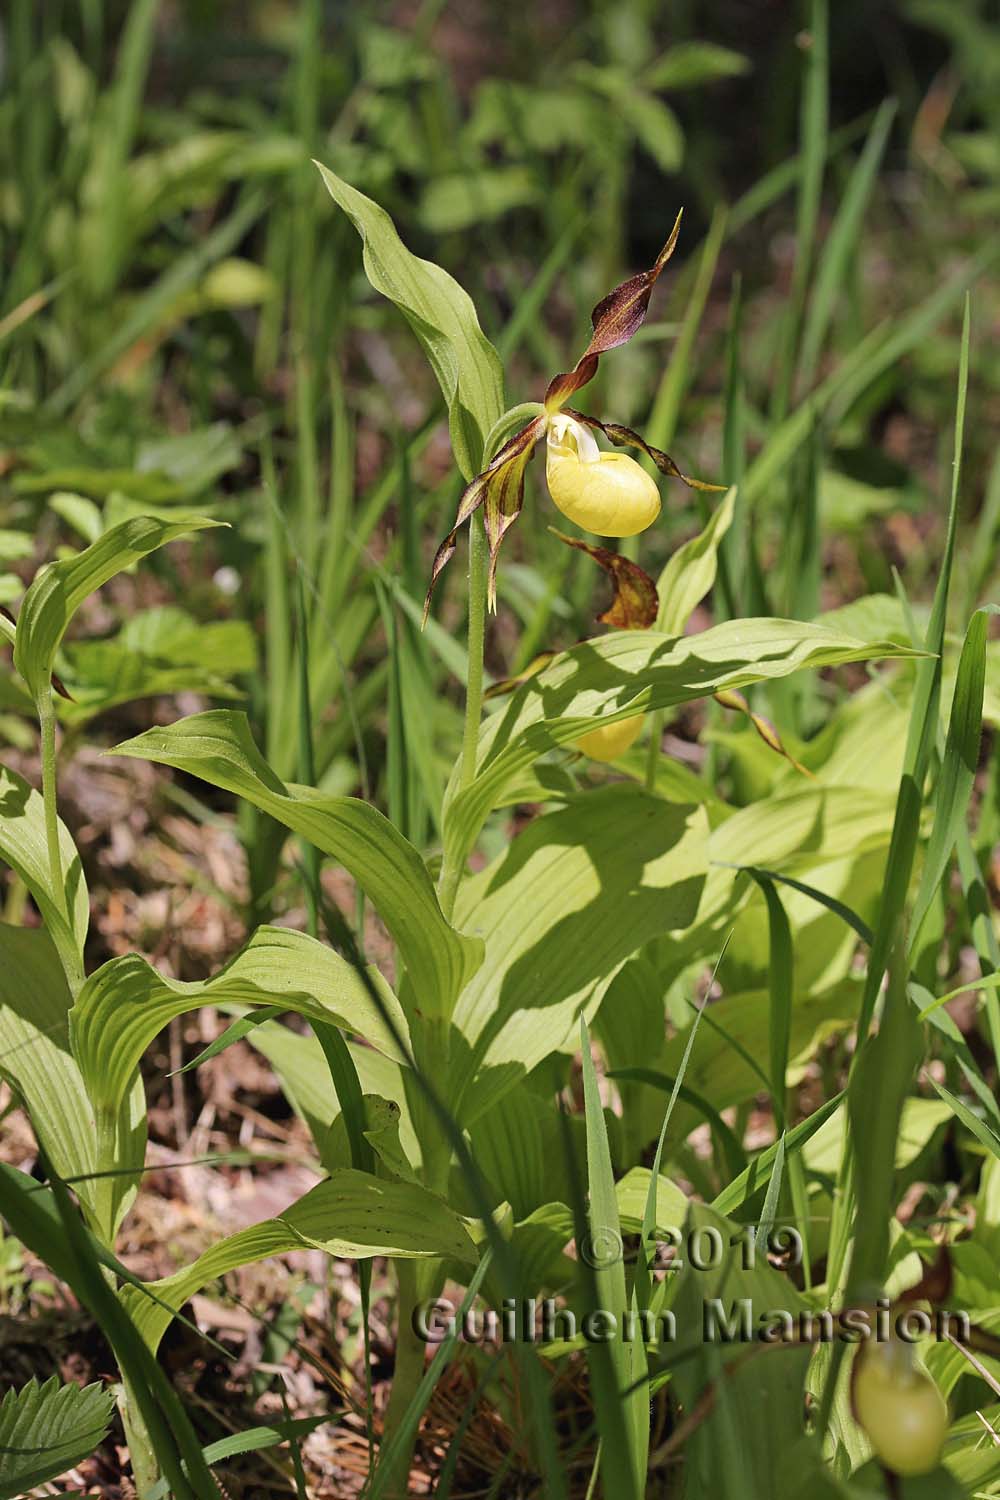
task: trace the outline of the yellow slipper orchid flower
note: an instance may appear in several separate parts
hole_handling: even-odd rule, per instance
[[[584,530],[604,537],[629,537],[644,531],[657,519],[661,508],[660,495],[656,483],[640,465],[626,454],[602,452],[586,427],[564,412],[550,419],[547,437],[546,478],[551,498],[561,512]]]
[[[488,600],[491,610],[496,608],[495,585],[498,552],[504,536],[520,513],[523,502],[524,472],[540,440],[547,439],[547,480],[552,499],[561,512],[585,530],[608,537],[632,536],[648,528],[660,514],[660,498],[656,482],[628,455],[602,452],[591,433],[600,431],[613,445],[637,448],[646,454],[663,474],[679,479],[690,488],[715,491],[722,488],[684,475],[668,454],[648,445],[638,433],[617,424],[607,424],[569,408],[566,401],[594,378],[601,355],[629,341],[644,321],[654,284],[675,249],[681,218],[679,213],[670,236],[651,268],[628,279],[597,304],[592,313],[592,337],[573,370],[556,375],[547,387],[543,409],[500,448],[486,469],[471,482],[462,495],[452,529],[436,551],[424,611],[425,621],[436,581],[455,551],[457,531],[482,506],[489,548]]]

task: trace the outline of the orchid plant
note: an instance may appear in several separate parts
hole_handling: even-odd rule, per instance
[[[670,456],[649,444],[631,428],[601,421],[566,406],[566,402],[594,378],[602,355],[629,342],[644,322],[655,283],[675,251],[683,213],[678,213],[672,231],[652,267],[621,283],[592,309],[592,339],[572,370],[555,375],[548,384],[543,404],[503,446],[463,492],[454,524],[435,554],[424,611],[425,621],[436,581],[455,552],[457,531],[481,508],[489,546],[488,595],[490,609],[496,609],[496,569],[501,544],[523,507],[525,470],[541,440],[546,440],[546,483],[555,506],[584,531],[610,538],[627,538],[647,530],[659,517],[661,505],[657,484],[628,454],[602,452],[592,434],[599,431],[615,445],[637,448],[653,461],[660,472],[698,490],[719,491],[722,487],[685,476]]]
[[[417,1425],[455,1336],[428,1367],[419,1311],[450,1282],[466,1309],[479,1296],[494,1310],[550,1293],[574,1316],[601,1309],[684,1320],[713,1295],[807,1312],[863,1302],[884,1285],[898,1298],[927,1248],[894,1218],[893,1169],[908,1094],[931,1033],[977,1095],[976,1139],[992,1150],[996,1106],[969,1045],[918,981],[916,939],[944,876],[971,785],[983,708],[986,619],[977,611],[962,647],[913,930],[898,938],[920,827],[920,794],[937,730],[945,608],[937,602],[923,650],[868,634],[865,618],[731,620],[686,634],[694,609],[711,589],[735,494],[671,557],[657,586],[632,559],[573,536],[615,584],[605,633],[544,657],[483,716],[483,640],[502,540],[522,509],[525,467],[544,438],[549,491],[558,509],[587,533],[619,538],[645,530],[660,512],[657,484],[631,456],[601,450],[594,434],[644,453],[662,474],[710,492],[632,430],[566,406],[595,375],[600,357],[634,337],[677,241],[679,218],[653,267],[625,281],[594,308],[592,337],[574,368],[551,379],[541,406],[504,409],[503,368],[464,290],[440,267],[411,255],[380,206],[324,167],[323,182],[362,235],[368,280],[408,317],[442,388],[455,460],[467,487],[431,568],[432,590],[470,521],[468,662],[462,747],[439,806],[440,867],[371,802],[285,781],[257,746],[245,714],[213,708],[129,739],[115,751],[193,775],[257,810],[316,854],[311,893],[327,935],[261,926],[211,979],[184,984],[133,953],[88,965],[89,903],[80,856],[58,812],[59,658],[65,633],[86,596],[157,548],[214,523],[189,516],[128,518],[41,571],[0,631],[39,722],[42,791],[3,771],[0,853],[36,906],[37,924],[0,923],[0,1069],[31,1117],[46,1181],[0,1168],[0,1209],[19,1237],[69,1283],[106,1329],[124,1378],[118,1391],[140,1500],[218,1496],[220,1490],[155,1353],[166,1329],[204,1285],[252,1261],[305,1247],[357,1260],[366,1327],[372,1258],[385,1256],[395,1272],[397,1332],[392,1393],[378,1434],[372,1417],[368,1500],[406,1495]],[[800,1342],[749,1369],[714,1348],[680,1348],[616,1327],[585,1347],[596,1435],[584,1433],[590,1492],[644,1500],[647,1474],[683,1449],[686,1491],[770,1500],[775,1454],[795,1453],[794,1500],[856,1471],[869,1483],[872,1454],[899,1473],[910,1457],[883,1432],[885,1361],[858,1369],[853,1418],[835,1363]],[[317,1184],[273,1218],[227,1236],[169,1275],[147,1283],[116,1259],[119,1230],[142,1183],[146,1124],[141,1058],[168,1021],[209,1004],[234,1017],[212,1051],[246,1038],[268,1058],[313,1135]],[[637,774],[626,753],[642,720],[708,696],[748,714],[770,749],[785,750],[741,690],[810,670],[878,660],[895,664],[899,696],[879,699],[877,739],[908,749],[895,783],[872,791],[821,779],[836,746],[849,766],[873,754],[868,721],[845,710],[803,777],[739,808],[693,778]],[[553,1500],[566,1500],[570,1462],[556,1418],[549,1372],[528,1341],[476,1374],[519,1423],[517,1456]],[[318,880],[321,857],[345,869],[392,940],[392,974],[367,964]],[[856,1027],[848,1089],[800,1110],[789,1091],[793,1068],[824,1037]],[[916,1456],[933,1477],[948,1425],[941,1403],[960,1376],[940,1358],[924,1379],[908,1356],[899,1361],[933,1431]],[[521,803],[537,810],[474,872],[469,860],[488,818]],[[752,1153],[729,1112],[767,1093],[777,1139]],[[615,764],[620,775],[584,785],[559,776],[567,747]],[[777,1212],[787,1201],[803,1231],[798,1279],[780,1257]],[[598,1043],[626,1111],[605,1110],[592,1053]],[[980,1256],[997,1222],[997,1172],[984,1186]],[[673,1403],[674,1431],[657,1449],[649,1415],[664,1398]],[[693,1252],[654,1276],[657,1242],[668,1238]],[[583,1342],[567,1335],[546,1348],[550,1363],[580,1356]],[[584,1107],[567,1118],[571,1062],[578,1056]],[[876,1035],[868,1034],[891,950],[897,955]],[[705,1124],[714,1146],[710,1166],[687,1142]],[[839,1180],[817,1162],[832,1133]],[[714,998],[712,1015],[687,1002],[696,985]],[[716,1243],[738,1253],[710,1263],[701,1250]],[[280,1024],[285,1012],[304,1018],[311,1036]],[[867,977],[856,974],[857,942],[868,946]],[[624,1235],[639,1237],[634,1264],[625,1265]],[[884,888],[899,906],[878,926]],[[686,1034],[667,1035],[667,1006]]]

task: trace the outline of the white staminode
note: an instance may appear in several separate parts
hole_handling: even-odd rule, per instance
[[[586,426],[564,413],[560,412],[551,416],[548,423],[547,444],[557,448],[569,448],[574,450],[579,461],[589,463],[600,462],[601,452],[593,435]]]

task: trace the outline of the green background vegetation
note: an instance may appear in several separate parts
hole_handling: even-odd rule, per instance
[[[82,1464],[87,1489],[121,1494],[113,1434],[127,1441],[140,1495],[366,1493],[440,1494],[973,1496],[997,1493],[1000,1174],[996,724],[997,377],[1000,35],[989,3],[753,4],[330,5],[10,0],[0,35],[0,601],[9,612],[0,677],[2,917],[0,928],[0,1311],[17,1329],[44,1329],[70,1298],[108,1340],[95,1371],[123,1375],[115,1395],[56,1381],[43,1357],[0,1381],[0,1497]],[[505,543],[484,644],[487,687],[559,652],[542,676],[474,711],[483,610],[466,534],[419,630],[431,558],[503,408],[536,399],[586,344],[591,306],[656,255],[682,205],[682,236],[636,338],[604,358],[580,405],[672,452],[682,470],[730,487],[725,499],[661,480],[661,521],[620,548],[660,582],[654,630],[601,632],[608,585],[587,556],[554,539],[540,456],[528,470],[524,512]],[[948,1344],[920,1351],[951,1412],[941,1465],[923,1478],[888,1479],[854,1418],[840,1355],[600,1346],[434,1355],[407,1336],[407,1309],[446,1281],[459,1297],[558,1294],[575,1308],[746,1296],[795,1311],[908,1290],[969,1314],[980,1331],[976,1368]],[[162,1188],[142,1172],[146,1142],[182,1153],[232,1059],[255,1059],[321,1180],[308,1190],[235,1124],[215,1135],[209,1168],[221,1185],[248,1167],[291,1208],[141,1264],[135,1225]],[[322,1283],[257,1309],[268,1368],[211,1405],[177,1374],[238,1353],[173,1315],[200,1291],[241,1293],[240,1268],[308,1245],[324,1253]],[[714,1227],[777,1251],[787,1222],[805,1226],[806,1260],[655,1277],[640,1248],[672,1225]],[[648,714],[642,740],[611,767],[581,757],[574,740],[629,705]],[[408,250],[437,264],[422,321],[399,316],[413,264],[339,180],[386,209]],[[469,360],[470,312],[459,283],[500,359]],[[297,1402],[271,1368],[314,1370],[311,1400]],[[622,1239],[626,1262],[573,1253],[603,1235]],[[743,689],[755,721],[712,693]],[[931,1285],[942,1245],[952,1274]]]

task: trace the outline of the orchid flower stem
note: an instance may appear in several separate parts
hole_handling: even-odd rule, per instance
[[[481,516],[474,514],[470,521],[468,637],[468,661],[460,777],[460,790],[468,787],[475,778],[478,740],[483,698],[484,659],[488,552],[487,538]],[[463,866],[450,858],[446,848],[439,879],[439,898],[443,915],[451,921]]]
[[[487,589],[488,545],[482,517],[478,514],[471,518],[470,529],[468,636],[468,665],[460,783],[462,790],[475,779],[479,729],[482,712]]]
[[[487,598],[488,544],[482,517],[475,513],[470,520],[468,639],[468,664],[459,790],[463,790],[474,782],[483,698],[484,656]],[[523,403],[505,412],[488,434],[484,445],[483,464],[487,466],[510,437],[545,410],[539,403]],[[439,898],[443,913],[450,921],[463,869],[450,861],[446,852],[439,880]]]

